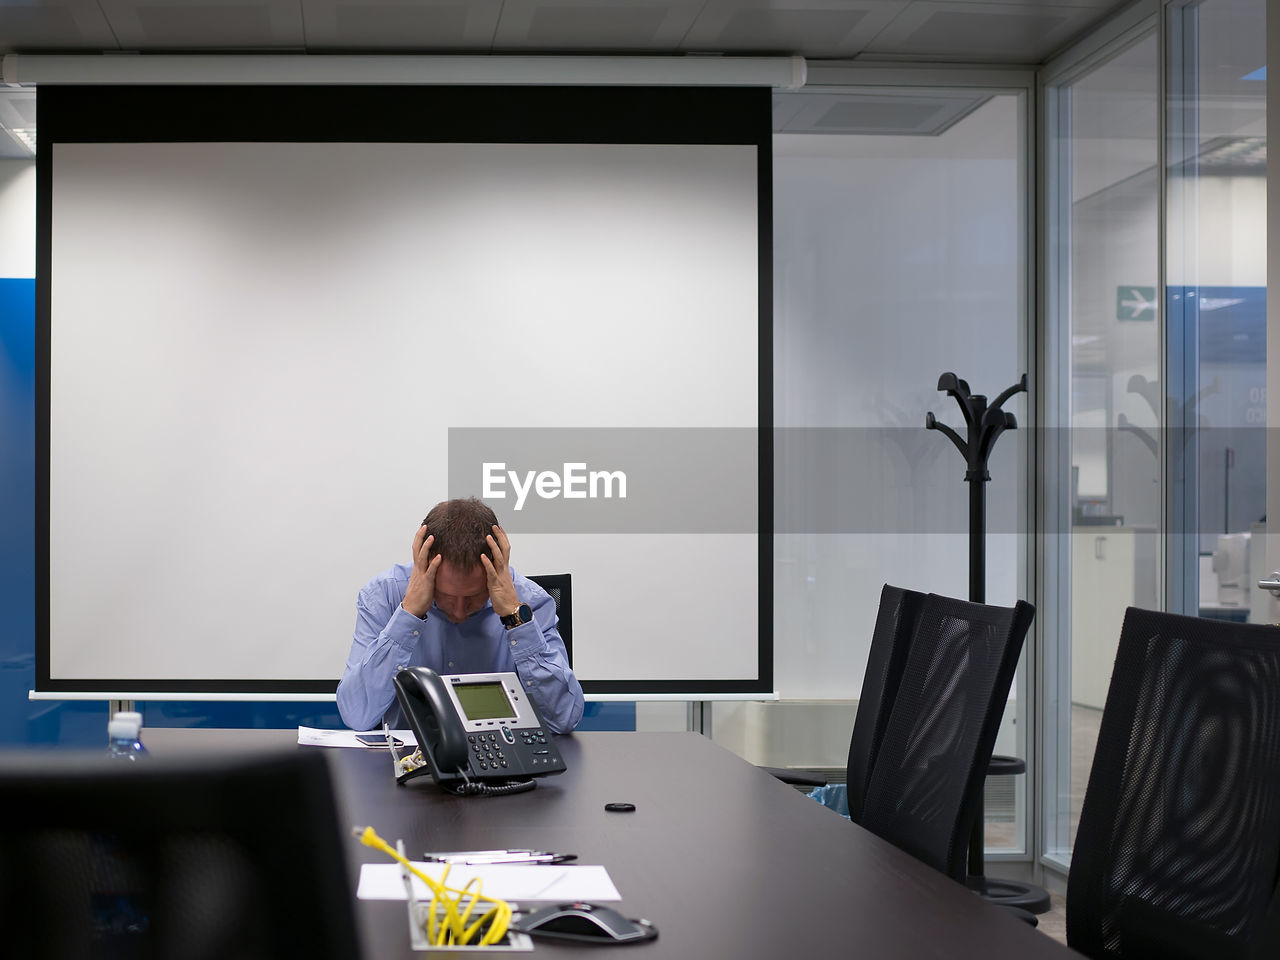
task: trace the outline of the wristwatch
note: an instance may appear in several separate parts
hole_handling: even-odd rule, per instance
[[[528,622],[532,619],[532,611],[528,604],[521,603],[514,613],[500,617],[501,621],[508,630]]]

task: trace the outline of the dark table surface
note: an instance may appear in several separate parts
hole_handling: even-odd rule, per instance
[[[696,733],[591,733],[558,738],[569,771],[541,781],[536,791],[512,796],[465,798],[443,794],[428,777],[397,787],[386,751],[296,746],[296,730],[148,729],[143,736],[155,756],[211,750],[324,749],[331,764],[343,826],[372,825],[389,843],[402,838],[411,857],[428,850],[524,847],[578,854],[580,864],[604,864],[623,898],[617,906],[625,915],[650,919],[661,931],[657,941],[619,948],[649,959],[859,956],[869,958],[1052,958],[1078,955],[936,872]],[[403,902],[360,901],[357,908],[366,958],[411,957]],[[389,862],[352,838],[347,852],[353,892],[362,862]],[[534,952],[539,958],[577,956],[596,947],[539,941]],[[606,813],[604,805],[617,800],[636,804],[633,813]]]

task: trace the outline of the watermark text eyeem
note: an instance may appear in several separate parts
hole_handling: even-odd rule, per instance
[[[482,495],[484,499],[505,499],[508,481],[515,494],[514,510],[521,511],[530,492],[545,500],[560,498],[567,499],[627,499],[627,476],[620,470],[587,470],[586,462],[565,462],[561,473],[551,470],[519,472],[515,470],[508,470],[506,462],[482,462]]]

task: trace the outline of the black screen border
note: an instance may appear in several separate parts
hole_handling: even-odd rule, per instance
[[[330,694],[336,690],[337,680],[50,678],[50,425],[53,148],[56,143],[231,142],[577,143],[754,145],[757,163],[759,497],[757,678],[703,681],[645,679],[580,681],[586,694],[653,696],[773,694],[773,311],[771,90],[766,87],[289,85],[67,85],[37,87],[36,385],[35,690],[40,693],[223,694],[265,699],[268,694]],[[738,613],[727,609],[722,613],[731,630]]]

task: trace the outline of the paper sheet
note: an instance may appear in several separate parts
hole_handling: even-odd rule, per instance
[[[298,726],[298,744],[303,745],[311,745],[333,747],[355,747],[353,748],[388,750],[386,746],[370,747],[357,741],[358,731],[322,729]],[[411,751],[417,746],[415,734],[410,730],[392,730],[391,735],[406,745],[397,749]],[[367,731],[372,735],[382,735],[382,730]]]
[[[494,864],[490,865],[454,865],[448,875],[448,886],[461,889],[473,876],[483,880],[482,892],[487,896],[509,901],[572,900],[603,901],[620,900],[621,896],[603,865],[525,865]],[[407,900],[399,863],[362,864],[357,898],[369,900]],[[414,862],[414,867],[438,881],[444,872],[445,864]],[[412,877],[415,893],[420,898],[429,899],[432,895],[420,878]]]

